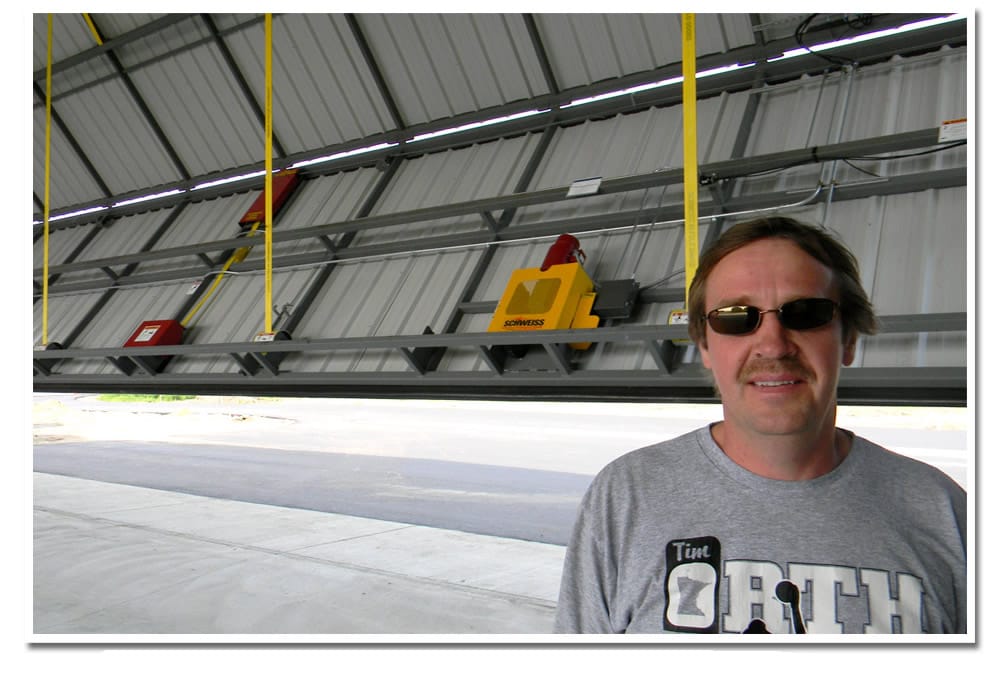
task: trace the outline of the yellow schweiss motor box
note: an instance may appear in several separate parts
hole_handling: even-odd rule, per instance
[[[596,296],[594,284],[580,263],[574,262],[550,266],[544,270],[537,268],[521,269],[513,271],[488,328],[489,332],[537,330],[553,330],[575,328],[597,328],[601,319],[590,312]],[[585,350],[591,346],[591,342],[569,344],[573,349]]]

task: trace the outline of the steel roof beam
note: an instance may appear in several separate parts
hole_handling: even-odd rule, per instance
[[[385,105],[397,129],[406,129],[406,124],[397,105],[387,82],[382,74],[381,69],[358,20],[354,14],[344,14],[345,19],[351,31],[353,37],[360,51]]]
[[[710,382],[701,367],[685,366],[672,373],[643,371],[580,371],[556,378],[552,372],[521,372],[497,374],[490,371],[472,372],[434,372],[421,375],[415,372],[319,373],[282,373],[278,375],[205,374],[111,375],[35,375],[34,390],[51,392],[108,390],[141,393],[190,393],[231,395],[408,398],[489,399],[575,400],[593,401],[719,402]],[[925,367],[921,368],[843,368],[838,389],[838,402],[842,405],[853,404],[967,406],[967,369],[963,367]]]
[[[561,90],[550,62],[540,32],[532,14],[524,13],[522,18],[529,36],[535,55],[538,60],[540,69],[544,77],[550,93],[557,94]]]
[[[123,348],[117,347],[35,350],[34,358],[41,360],[104,358],[108,356],[223,356],[233,353],[259,352],[306,353],[343,350],[397,350],[401,348],[430,348],[443,345],[453,348],[464,346],[472,348],[484,345],[522,345],[565,344],[583,342],[609,342],[622,343],[687,339],[687,326],[651,325],[621,325],[614,327],[575,329],[493,332],[476,332],[445,334],[418,334],[366,337],[348,337],[323,339],[283,340],[268,342],[229,342],[202,344],[186,344]],[[881,316],[877,318],[883,334],[929,332],[967,331],[968,315],[963,312]]]

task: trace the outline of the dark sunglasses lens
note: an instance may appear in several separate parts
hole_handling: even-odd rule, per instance
[[[745,334],[754,330],[757,326],[760,314],[759,310],[753,307],[736,306],[714,311],[707,317],[713,330],[720,334],[731,335]]]
[[[782,325],[789,329],[798,330],[812,329],[824,325],[832,320],[836,307],[835,302],[825,299],[805,299],[785,303],[780,310],[779,317]]]

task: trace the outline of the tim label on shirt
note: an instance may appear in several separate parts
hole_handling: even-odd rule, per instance
[[[785,567],[768,560],[740,559],[722,560],[722,546],[716,537],[705,536],[670,541],[666,546],[665,603],[663,625],[666,631],[700,633],[844,633],[846,620],[856,620],[864,633],[922,633],[922,579],[912,575],[868,568],[791,562]]]

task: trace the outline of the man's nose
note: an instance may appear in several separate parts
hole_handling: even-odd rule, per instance
[[[789,330],[780,323],[777,311],[763,311],[759,327],[753,334],[755,356],[767,358],[781,358],[795,355],[796,348],[790,337]]]

